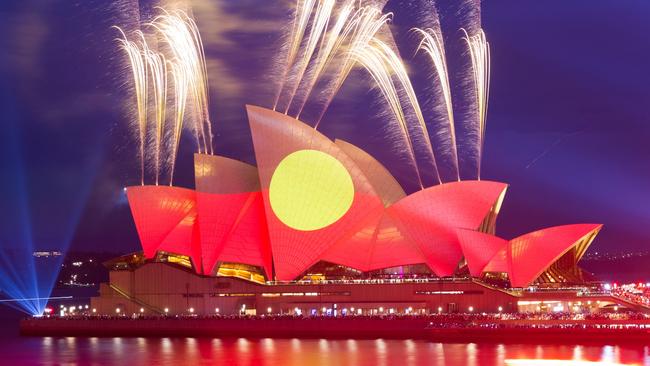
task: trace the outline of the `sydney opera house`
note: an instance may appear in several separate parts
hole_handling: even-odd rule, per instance
[[[591,279],[577,264],[601,228],[600,224],[574,224],[543,229],[508,240],[495,236],[495,225],[508,185],[490,181],[459,181],[437,185],[406,195],[399,183],[375,158],[353,144],[340,140],[333,141],[309,126],[286,115],[255,106],[247,107],[257,166],[220,156],[199,154],[194,155],[195,189],[166,186],[135,186],[127,188],[127,196],[143,252],[117,258],[105,264],[110,268],[110,282],[101,285],[99,296],[92,299],[93,310],[101,314],[130,313],[183,314],[353,314],[528,311],[532,303],[539,312],[580,301],[580,291]]]

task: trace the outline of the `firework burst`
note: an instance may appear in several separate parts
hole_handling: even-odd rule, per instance
[[[430,27],[426,30],[415,28],[412,30],[422,37],[422,38],[416,51],[424,51],[429,57],[438,80],[445,106],[450,134],[450,140],[451,144],[450,153],[458,181],[460,178],[457,145],[456,138],[454,116],[449,78],[444,46],[441,34]]]
[[[481,175],[481,164],[485,134],[489,95],[490,73],[490,49],[484,33],[482,29],[478,31],[475,35],[471,36],[463,29],[464,36],[463,38],[467,44],[471,60],[475,97],[476,95],[476,112],[477,118],[476,129],[478,138],[477,149],[477,175],[479,180]]]

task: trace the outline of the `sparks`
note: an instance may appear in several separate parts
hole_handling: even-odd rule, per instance
[[[204,152],[209,154],[213,154],[211,125],[208,109],[209,100],[207,71],[202,41],[195,22],[184,12],[179,10],[171,13],[163,10],[163,14],[156,17],[149,25],[156,29],[168,45],[171,51],[175,64],[182,65],[188,78],[189,92],[192,98],[197,118],[191,126],[194,130],[197,141],[198,149],[200,153]]]
[[[477,121],[477,132],[478,136],[477,149],[477,176],[480,181],[481,174],[481,164],[485,134],[487,113],[489,96],[490,72],[490,49],[485,34],[481,28],[476,35],[471,36],[463,29],[464,36],[463,38],[467,44],[470,53],[473,79],[475,88]]]
[[[118,27],[114,27],[121,33],[122,38],[117,39],[121,49],[127,54],[130,64],[133,76],[137,110],[137,122],[140,152],[141,172],[141,184],[144,185],[145,165],[145,149],[147,125],[147,74],[146,62],[142,51],[142,47],[136,43],[128,40],[123,30]],[[138,35],[144,48],[146,43],[144,36],[141,31],[136,31],[136,35]]]
[[[154,134],[155,139],[154,144],[155,168],[155,182],[158,186],[160,176],[161,166],[161,153],[163,141],[165,125],[165,119],[167,92],[167,64],[165,58],[161,53],[155,52],[148,48],[145,42],[145,47],[143,54],[150,71],[153,94],[155,115]]]
[[[384,56],[382,53],[381,48],[369,46],[358,49],[354,49],[353,54],[354,60],[363,66],[371,76],[387,102],[389,107],[393,113],[402,133],[403,138],[408,147],[408,153],[417,176],[420,188],[424,188],[415,156],[415,152],[407,123],[397,90],[392,80],[391,71],[386,65]]]
[[[459,164],[456,138],[454,117],[450,85],[444,45],[441,34],[432,28],[422,29],[414,28],[413,31],[419,34],[422,39],[416,51],[422,50],[428,55],[431,61],[439,83],[446,109],[448,121],[451,145],[450,152],[458,180],[460,180]]]

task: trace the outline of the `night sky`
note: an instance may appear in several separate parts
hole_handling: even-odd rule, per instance
[[[650,165],[650,71],[650,21],[650,2],[642,0],[484,1],[481,19],[492,50],[492,83],[482,178],[510,184],[498,224],[498,234],[508,239],[547,226],[584,222],[600,222],[606,226],[590,250],[615,252],[646,249],[650,239]],[[70,247],[76,250],[123,252],[139,250],[138,240],[122,187],[140,183],[136,144],[128,125],[132,102],[124,55],[116,48],[114,24],[133,30],[140,12],[144,20],[152,14],[152,4],[143,4],[139,10],[133,1],[5,0],[0,7],[0,105],[2,109],[0,140],[0,245],[22,245],[22,240],[32,240],[35,248],[52,249]],[[243,104],[271,105],[274,75],[272,65],[287,18],[288,0],[195,0],[193,10],[205,42],[211,88],[211,110],[217,153],[254,163],[254,155]],[[331,138],[343,138],[369,151],[389,167],[409,192],[415,190],[413,172],[394,153],[398,148],[386,138],[388,130],[380,112],[381,100],[370,90],[367,76],[361,71],[353,73],[326,115],[321,131]],[[418,1],[390,0],[386,9],[395,12],[395,36],[418,89],[422,87],[420,56],[413,59],[413,40],[406,31],[419,23],[425,10]],[[454,2],[444,1],[440,4],[446,43],[461,45]],[[178,161],[179,185],[192,187],[192,138],[185,138]],[[451,55],[452,72],[463,69],[464,58]]]

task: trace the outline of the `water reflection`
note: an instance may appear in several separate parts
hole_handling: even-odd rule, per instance
[[[445,364],[445,360],[444,345],[441,343],[435,343],[434,353],[436,356],[437,366],[444,366]]]
[[[472,343],[468,343],[466,347],[467,365],[470,366],[477,366],[477,349],[476,344]]]
[[[498,344],[496,347],[496,351],[497,355],[496,360],[496,364],[499,365],[503,364],[505,360],[505,346],[502,344]]]
[[[578,345],[576,346],[575,346],[573,354],[573,360],[582,360],[583,358],[583,351],[582,346]]]
[[[350,339],[336,340],[316,339],[310,340],[265,338],[261,339],[149,338],[103,338],[45,337],[17,339],[7,353],[9,358],[2,360],[8,364],[28,363],[43,364],[85,363],[122,365],[127,364],[173,365],[186,364],[253,364],[265,366],[286,365],[402,365],[477,365],[484,366],[514,364],[532,364],[549,365],[535,360],[558,360],[571,361],[575,364],[584,361],[626,365],[633,364],[650,366],[650,348],[636,345],[622,346],[513,345],[507,344],[447,344],[416,340],[356,340]]]

